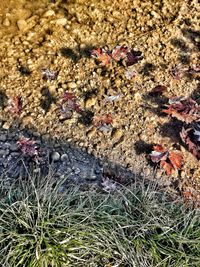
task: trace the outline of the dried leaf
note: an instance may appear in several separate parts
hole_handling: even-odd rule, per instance
[[[151,152],[150,157],[153,162],[157,163],[161,161],[162,160],[166,160],[168,156],[168,151],[164,150],[164,148],[160,145],[155,145],[157,146],[153,146],[153,149],[155,149]]]
[[[152,89],[150,93],[153,94],[157,95],[158,94],[163,94],[166,90],[167,92],[167,87],[162,85],[158,85],[156,86]]]
[[[186,75],[189,74],[193,75],[199,73],[200,71],[200,65],[192,65],[191,67],[187,68],[183,66],[179,65],[174,67],[173,66],[171,73],[172,77],[177,80],[180,80],[186,73]]]
[[[13,115],[18,116],[21,114],[22,110],[22,106],[23,102],[22,101],[22,97],[18,96],[16,96],[12,97],[12,98],[8,100],[8,109]]]
[[[181,133],[180,131],[180,136],[182,140],[186,145],[188,148],[189,152],[190,152],[198,159],[200,159],[200,150],[199,131],[200,127],[198,123],[195,123],[190,127],[186,129],[183,126]]]
[[[107,51],[101,48],[98,48],[95,50],[96,49],[92,50],[91,55],[93,57],[100,61],[102,65],[107,65],[111,62],[112,58],[109,51]]]
[[[127,67],[132,65],[143,59],[143,57],[142,52],[138,51],[131,50],[127,52],[126,57],[125,63]]]
[[[125,72],[125,77],[129,80],[130,80],[136,76],[137,75],[137,71],[135,69],[134,67],[133,69],[132,65],[130,68],[129,66]]]
[[[153,146],[153,150],[150,155],[151,160],[156,163],[159,163],[160,161],[160,167],[164,169],[164,170],[167,175],[171,175],[174,170],[176,169],[180,169],[183,163],[183,157],[181,151],[175,150],[168,150],[164,149],[162,145],[155,145],[157,146]]]
[[[107,102],[111,102],[119,99],[121,96],[119,93],[118,95],[108,96],[105,98],[106,103]]]
[[[115,47],[112,52],[112,57],[115,61],[119,61],[123,59],[127,56],[127,51],[128,53],[129,49],[127,46],[121,46],[119,45]]]
[[[200,107],[197,103],[197,102],[191,99],[192,98],[187,99],[183,97],[174,97],[176,98],[171,98],[169,101],[169,105],[165,105],[167,109],[163,109],[163,112],[168,114],[172,116],[172,117],[176,117],[177,119],[187,123],[190,123],[199,119],[200,119]]]
[[[163,160],[160,162],[160,167],[163,168],[163,169],[167,175],[171,175],[174,170],[172,164],[167,162]]]
[[[183,157],[181,151],[175,150],[174,151],[170,151],[169,154],[169,159],[174,168],[178,169],[182,169],[181,168],[183,161]]]
[[[99,116],[94,118],[94,126],[99,127],[104,126],[102,125],[107,125],[112,124],[113,121],[112,116],[111,114],[104,114],[106,115]]]

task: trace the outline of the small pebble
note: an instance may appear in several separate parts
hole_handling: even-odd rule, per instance
[[[5,150],[0,150],[0,157],[4,157],[8,155],[9,155],[9,150],[7,149]]]
[[[61,159],[62,162],[68,161],[69,158],[67,154],[62,154]]]
[[[68,84],[68,88],[71,89],[75,89],[77,86],[75,82],[69,82]]]
[[[27,22],[25,20],[21,19],[17,21],[17,25],[20,31],[22,31],[26,30],[27,26]]]
[[[55,14],[55,12],[53,10],[49,10],[44,13],[44,17],[48,17],[56,15]]]
[[[6,139],[6,135],[0,135],[0,141],[5,142],[7,138]]]
[[[65,26],[67,23],[67,19],[65,18],[59,18],[61,19],[57,19],[56,22],[57,25]]]
[[[2,24],[3,24],[3,26],[9,27],[11,23],[10,22],[8,18],[5,18]]]
[[[13,144],[10,146],[10,150],[14,152],[14,151],[18,151],[18,145],[17,144]]]

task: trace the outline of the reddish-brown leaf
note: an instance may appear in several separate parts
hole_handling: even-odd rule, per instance
[[[112,124],[113,120],[112,115],[110,114],[104,114],[106,115],[99,116],[94,118],[94,126],[99,127],[105,125],[107,125]]]
[[[152,89],[150,93],[153,94],[158,95],[159,94],[163,94],[166,90],[167,92],[167,87],[162,85],[158,85],[156,86]]]
[[[22,110],[22,97],[18,96],[16,96],[12,97],[10,100],[9,98],[8,105],[8,109],[13,115],[18,116],[21,114]]]
[[[98,48],[93,50],[92,49],[91,56],[93,57],[100,61],[102,65],[108,65],[111,61],[112,59],[108,51],[103,50],[105,49]]]
[[[200,107],[197,103],[197,102],[191,99],[192,98],[186,99],[182,97],[174,97],[176,98],[171,98],[169,101],[169,105],[166,105],[166,109],[163,109],[163,112],[167,114],[177,118],[177,119],[187,123],[190,123],[199,119],[200,119]]]
[[[167,150],[161,145],[156,145],[154,146],[153,147],[153,151],[151,152],[150,157],[153,162],[158,163],[160,162],[160,167],[163,168],[163,169],[167,175],[169,175],[176,169],[180,169],[183,163],[183,159],[181,151],[175,150]]]
[[[174,169],[171,163],[165,162],[167,161],[162,160],[160,163],[160,167],[163,168],[163,169],[167,175],[171,175],[174,170]]]
[[[127,67],[132,65],[143,59],[143,56],[141,51],[136,51],[132,49],[128,51],[126,55],[126,59],[125,63]]]
[[[61,100],[60,109],[62,115],[64,119],[70,119],[72,116],[74,111],[81,114],[82,110],[77,102],[77,98],[76,97],[73,93],[67,92],[65,92]]]
[[[182,169],[181,168],[183,161],[183,157],[181,151],[177,151],[173,150],[175,151],[170,151],[169,154],[169,159],[174,168],[178,169]]]
[[[195,123],[193,127],[194,128],[190,127],[186,129],[183,127],[180,133],[180,136],[182,140],[186,145],[187,146],[189,151],[198,159],[200,159],[200,148],[198,134],[196,138],[196,132],[195,127],[197,123]]]
[[[121,61],[120,60],[125,58],[129,49],[128,47],[123,45],[123,46],[118,45],[118,46],[115,47],[112,52],[112,58],[117,61]]]

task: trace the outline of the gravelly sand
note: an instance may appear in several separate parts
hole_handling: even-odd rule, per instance
[[[46,139],[50,138],[59,144],[60,140],[70,142],[96,156],[121,165],[134,172],[143,172],[149,175],[154,170],[148,164],[145,156],[148,151],[148,144],[160,143],[169,146],[174,143],[178,143],[183,151],[185,162],[182,171],[164,179],[166,183],[177,182],[180,187],[192,187],[199,191],[200,186],[199,175],[199,164],[181,144],[179,135],[177,130],[179,126],[176,121],[160,115],[158,111],[165,99],[150,97],[149,92],[157,85],[167,86],[167,97],[174,96],[192,96],[195,100],[200,97],[199,77],[185,77],[179,81],[174,80],[169,71],[178,63],[188,66],[199,63],[200,31],[199,22],[200,6],[197,1],[192,0],[176,1],[171,0],[145,1],[112,1],[108,0],[92,1],[33,1],[21,1],[8,2],[1,0],[0,33],[0,55],[1,59],[0,78],[0,99],[1,103],[0,112],[3,129],[7,129],[15,123],[14,118],[6,110],[7,98],[17,95],[22,96],[24,105],[20,120],[20,129],[27,128],[35,134],[40,134]],[[114,48],[117,44],[126,45],[143,52],[144,59],[136,64],[135,68],[138,73],[136,77],[130,81],[124,75],[125,67],[114,64],[104,68],[97,64],[94,59],[90,57],[90,50],[94,47],[105,47]],[[57,109],[60,98],[66,90],[76,95],[81,108],[97,116],[110,113],[113,117],[112,130],[107,132],[98,131],[91,122],[89,117],[84,118],[74,113],[72,119],[61,121]],[[42,69],[46,68],[58,74],[56,80],[48,81],[43,79]],[[116,101],[106,101],[107,96],[120,95]],[[165,177],[159,170],[156,178]]]

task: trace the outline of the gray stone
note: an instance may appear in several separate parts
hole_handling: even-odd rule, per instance
[[[10,147],[10,151],[14,151],[12,152],[18,151],[18,145],[16,144],[12,144]]]
[[[64,162],[69,160],[69,158],[67,154],[62,154],[61,158],[61,162],[62,160]]]
[[[9,150],[7,149],[5,150],[1,149],[0,152],[0,157],[4,157],[8,155],[9,155]]]
[[[0,141],[5,142],[7,138],[5,134],[1,134],[3,135],[0,135]]]

